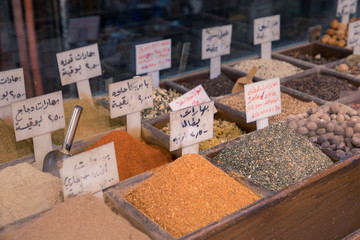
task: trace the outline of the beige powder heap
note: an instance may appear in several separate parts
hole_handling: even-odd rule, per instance
[[[58,145],[62,145],[65,136],[75,105],[83,106],[83,109],[77,129],[75,135],[74,141],[76,141],[90,137],[125,125],[125,118],[121,117],[112,119],[110,119],[110,111],[103,106],[95,104],[93,107],[88,100],[74,99],[65,99],[64,102],[64,111],[65,115],[66,125],[65,129],[61,129],[53,133],[52,134],[52,140],[54,144]]]
[[[286,119],[288,115],[296,115],[300,113],[304,113],[312,107],[317,107],[318,105],[314,102],[305,102],[291,96],[287,94],[281,92],[281,113],[273,116],[269,116],[269,123],[273,123],[284,120]],[[242,112],[246,112],[244,92],[240,92],[239,94],[234,95],[221,99],[219,102],[232,108]]]
[[[33,146],[32,139],[28,139],[17,142],[15,136],[14,129],[7,124],[3,119],[0,119],[0,164],[14,160],[27,155],[33,154]]]
[[[274,59],[251,59],[247,60],[244,60],[234,66],[234,68],[244,72],[249,72],[252,67],[255,66],[257,67],[257,71],[255,75],[257,77],[264,79],[268,79],[275,78],[277,77],[282,78],[296,74],[303,71],[303,70],[289,63],[282,61],[281,61]]]
[[[44,173],[27,163],[22,163],[8,167],[0,171],[0,227],[8,224],[12,222],[29,216],[51,208],[62,199],[62,185],[60,179],[48,173]]]
[[[148,179],[124,196],[127,200],[151,219],[175,237],[179,237],[183,236],[224,217],[256,201],[260,198],[252,191],[233,179],[225,173],[213,165],[202,156],[197,154],[186,154],[164,168]]]
[[[43,214],[39,217],[29,222],[19,229],[7,229],[4,233],[0,234],[0,239],[19,240],[27,239],[28,240],[37,240],[41,239],[62,240],[68,239],[75,240],[97,240],[101,239],[112,240],[151,240],[144,234],[136,229],[125,219],[115,214],[101,201],[90,195],[82,195],[70,199],[65,202],[58,205],[51,210]]]

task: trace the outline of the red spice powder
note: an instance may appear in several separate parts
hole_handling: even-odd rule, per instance
[[[125,131],[114,130],[100,139],[93,145],[92,145],[88,150],[98,147],[111,142],[114,142],[115,149],[116,155],[120,182],[121,181],[131,177],[142,173],[158,167],[172,161],[171,154],[167,151],[157,146],[148,145],[143,141],[132,136]]]

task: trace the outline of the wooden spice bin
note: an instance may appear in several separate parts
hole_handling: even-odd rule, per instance
[[[193,232],[181,237],[176,238],[169,233],[156,223],[150,219],[129,202],[124,197],[125,195],[144,181],[155,174],[151,171],[144,173],[125,180],[119,183],[106,191],[104,195],[105,201],[113,210],[115,212],[123,216],[130,221],[133,225],[153,239],[163,240],[164,239],[176,240],[185,239],[202,239],[215,229],[226,227],[222,222],[232,219],[236,214],[245,213],[254,208],[258,203],[264,201],[267,196],[255,189],[252,188],[245,183],[241,182],[241,183],[249,188],[262,198],[261,199],[217,221],[211,223]]]
[[[332,62],[338,61],[352,54],[351,50],[338,47],[318,42],[307,42],[309,43],[300,44],[289,48],[283,49],[273,52],[273,56],[276,56],[281,59],[285,61],[289,61],[290,62],[296,60],[297,62],[301,62],[309,66],[323,66]],[[296,58],[292,55],[308,55],[314,57],[319,53],[322,57],[329,58],[335,58],[336,60],[329,61],[323,64],[318,64]]]
[[[356,87],[360,87],[360,80],[350,76],[348,76],[334,70],[329,69],[325,68],[313,68],[298,74],[281,79],[281,89],[296,95],[301,96],[306,99],[308,99],[312,98],[314,102],[315,102],[319,104],[326,102],[330,102],[316,96],[305,93],[289,87],[283,85],[284,83],[296,80],[297,79],[311,76],[315,76],[318,74],[325,76],[333,77],[337,79],[348,83]],[[340,100],[338,97],[337,101]]]
[[[316,67],[314,64],[311,64],[303,61],[299,61],[296,59],[289,58],[285,57],[282,56],[284,55],[277,54],[274,52],[272,52],[271,59],[282,61],[293,65],[305,71],[306,70]],[[241,61],[258,59],[261,57],[257,56],[252,57],[247,59],[243,59],[231,62],[224,65],[223,64],[223,68],[236,74],[242,75],[246,75],[248,74],[244,72],[235,68],[235,66],[241,62]],[[263,78],[258,77],[254,77],[253,82],[264,80]]]
[[[160,86],[161,87],[167,89],[173,89],[183,94],[191,90],[191,89],[185,87],[179,84],[179,82],[190,82],[194,80],[201,79],[209,79],[210,75],[210,70],[208,69],[204,69],[206,70],[203,70],[186,74],[172,78],[161,81]],[[238,78],[246,76],[246,73],[245,73],[238,71],[234,71],[231,69],[223,65],[221,68],[221,73],[225,75],[228,78],[235,83],[236,82]],[[253,78],[257,81],[262,80],[259,78]],[[209,95],[209,97],[215,97],[210,95]]]
[[[168,122],[169,124],[170,114],[166,114],[152,119],[142,121],[142,136],[145,141],[149,144],[157,145],[169,151],[169,145],[170,137],[159,129],[163,128]],[[256,130],[256,124],[252,123],[247,124],[246,121],[245,114],[240,112],[235,112],[227,106],[219,104],[215,101],[215,106],[218,112],[214,116],[215,119],[220,119],[235,123],[243,130],[250,132]],[[230,142],[235,141],[239,138],[235,138],[235,139],[225,142],[201,152],[200,154],[209,153],[225,146]],[[173,152],[177,156],[181,156],[181,149]]]
[[[250,205],[200,229],[180,238],[175,238],[147,217],[122,197],[128,192],[154,173],[148,172],[123,181],[107,191],[105,195],[106,200],[114,210],[124,216],[137,227],[154,239],[340,239],[357,230],[360,226],[360,181],[359,177],[360,171],[360,155],[336,163],[325,169],[270,196],[265,197]]]

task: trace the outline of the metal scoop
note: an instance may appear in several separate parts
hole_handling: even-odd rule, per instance
[[[43,164],[43,170],[44,172],[48,172],[55,176],[59,177],[59,171],[57,163],[59,161],[67,158],[71,156],[72,155],[70,151],[71,147],[75,134],[80,116],[83,109],[81,106],[76,105],[74,108],[73,112],[68,128],[62,147],[60,150],[55,150],[51,151],[45,156]]]

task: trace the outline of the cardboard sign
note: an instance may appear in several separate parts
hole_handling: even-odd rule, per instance
[[[355,47],[359,45],[360,45],[360,21],[356,21],[349,24],[348,37],[347,47],[351,47],[349,48]]]
[[[339,17],[343,16],[344,15],[349,15],[356,12],[357,2],[357,0],[338,0],[336,16]]]
[[[275,15],[269,17],[259,18],[254,20],[254,44],[256,45],[273,41],[279,40],[280,38],[280,15]]]
[[[47,133],[52,132],[65,127],[64,109],[63,104],[62,91],[56,92],[16,102],[11,104],[14,127],[15,131],[16,141],[18,141],[37,136]]]
[[[99,53],[97,44],[87,46],[59,53],[56,54],[61,81],[62,85],[65,85],[84,80],[98,76],[102,75]]]
[[[204,89],[201,84],[191,90],[169,103],[169,107],[170,107],[172,111],[175,111],[188,107],[211,101],[211,100]]]
[[[178,111],[170,113],[170,151],[176,150],[180,148],[189,146],[199,142],[204,141],[213,137],[213,116],[214,103],[213,101],[182,109]]]
[[[109,85],[109,92],[110,112],[111,118],[114,118],[136,112],[140,112],[142,109],[149,108],[153,107],[152,82],[151,76],[147,75],[142,77],[132,79],[115,83]]]
[[[245,85],[244,92],[245,90],[246,115],[246,119],[247,123],[251,122],[281,113],[281,103],[280,86],[280,82],[279,78],[276,78]]]
[[[25,83],[23,69],[21,68],[17,68],[19,69],[16,69],[0,72],[0,107],[6,106],[9,105],[14,102],[26,99]]]
[[[117,165],[115,151],[113,142],[99,147],[76,155],[59,162],[59,168],[60,178],[63,184],[63,191],[65,199],[82,194],[89,194],[98,192],[119,182],[118,170]]]
[[[225,55],[230,53],[230,49],[232,33],[232,25],[227,25],[225,26],[215,27],[203,29],[202,32],[202,59],[206,59],[214,57],[219,56]]]
[[[159,41],[138,45],[136,45],[136,73],[137,75],[141,74],[146,73],[157,71],[171,67],[171,38],[166,40]]]

